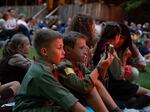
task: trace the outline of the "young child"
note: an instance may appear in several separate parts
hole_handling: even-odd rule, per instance
[[[20,91],[18,93],[15,98],[15,103],[14,112],[29,112],[33,111],[40,112],[71,112],[69,111],[76,112],[87,112],[85,108],[79,103],[77,98],[72,95],[66,88],[62,86],[54,76],[53,72],[52,74],[53,68],[54,70],[53,64],[59,64],[64,57],[65,53],[63,49],[63,41],[62,36],[60,33],[50,30],[48,30],[44,29],[39,31],[35,34],[34,43],[34,47],[36,51],[37,55],[37,61],[33,63],[24,78],[23,82],[22,82]]]
[[[91,72],[88,70],[84,64],[87,61],[88,57],[88,53],[87,49],[86,40],[85,36],[80,33],[72,31],[65,34],[64,35],[64,47],[66,54],[66,60],[65,60],[59,65],[56,68],[59,72],[58,78],[60,82],[72,92],[75,96],[79,98],[81,102],[85,103],[85,102],[92,107],[95,112],[108,112],[108,110],[109,108],[109,110],[113,112],[121,112],[121,111],[114,102],[111,97],[108,93],[107,91],[100,81],[97,80],[99,75],[98,72],[98,70],[102,73],[104,73],[104,72],[111,63],[113,59],[113,56],[109,54],[108,53],[108,57],[105,61],[104,59],[100,61],[97,68],[95,69]],[[107,109],[104,103],[105,102],[108,108]]]

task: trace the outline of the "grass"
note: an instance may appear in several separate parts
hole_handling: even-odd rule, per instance
[[[141,86],[146,88],[150,89],[150,62],[148,65],[147,63],[146,71],[145,72],[141,72],[140,75],[135,82],[136,83]],[[32,59],[35,54],[35,50],[32,48],[29,53],[28,57],[31,59]],[[1,55],[1,51],[2,51],[0,48],[0,57]]]
[[[140,84],[139,85],[144,87],[150,89],[150,62],[148,65],[147,63],[146,71],[145,72],[141,72],[139,77],[137,78],[136,83]]]
[[[31,48],[29,53],[28,56],[30,59],[33,59],[33,56],[35,56],[35,50],[32,48]]]

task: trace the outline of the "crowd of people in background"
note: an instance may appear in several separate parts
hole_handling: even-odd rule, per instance
[[[128,112],[134,112],[142,109],[150,104],[150,90],[133,83],[139,76],[141,71],[145,71],[146,66],[150,61],[150,23],[147,22],[143,24],[136,24],[133,22],[129,22],[125,20],[121,22],[103,21],[105,20],[95,19],[90,16],[81,14],[75,15],[73,18],[69,17],[67,21],[63,21],[59,18],[52,19],[48,18],[38,19],[40,18],[28,18],[24,13],[17,15],[14,9],[10,9],[1,14],[0,23],[0,40],[2,43],[2,55],[0,61],[0,101],[7,101],[10,99],[16,103],[13,106],[15,112],[28,112],[33,111],[42,112],[53,112],[53,110],[57,112],[101,112],[120,112],[124,111],[128,108]],[[37,52],[33,59],[29,59],[27,56],[31,48]]]
[[[32,18],[26,17],[26,15],[22,13],[17,15],[16,14],[15,10],[11,9],[9,9],[9,10],[3,13],[1,13],[0,26],[0,40],[5,40],[11,37],[16,33],[20,32],[27,36],[31,46],[32,44],[32,36],[36,30],[37,31],[39,29],[52,29],[56,31],[58,31],[63,34],[64,33],[70,30],[70,26],[72,19],[70,16],[67,21],[63,21],[59,18],[45,18],[41,19],[37,18]],[[149,48],[150,44],[149,40],[150,36],[150,24],[147,22],[146,22],[142,24],[139,23],[137,24],[133,22],[129,22],[126,20],[123,21],[123,22],[130,30],[131,35],[132,39],[139,49],[142,55],[143,56],[144,56],[148,59],[149,59],[149,55],[148,55],[150,52]],[[95,19],[95,24],[96,34],[99,34],[101,30],[101,22],[102,22],[105,20]]]

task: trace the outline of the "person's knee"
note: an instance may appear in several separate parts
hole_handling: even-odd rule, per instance
[[[11,83],[10,89],[11,88],[13,91],[15,96],[16,92],[20,89],[20,83],[18,81],[14,81],[12,82]]]
[[[130,81],[131,81],[131,82],[135,80],[139,77],[139,72],[137,68],[135,67],[131,67],[131,71],[130,75],[128,75],[126,76],[125,74],[125,79]]]
[[[144,94],[150,97],[150,92],[146,93],[148,94]]]

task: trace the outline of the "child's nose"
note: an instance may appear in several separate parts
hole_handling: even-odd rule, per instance
[[[84,51],[84,55],[88,55],[88,52],[86,48]]]
[[[64,56],[65,54],[65,52],[63,48],[62,53]]]

